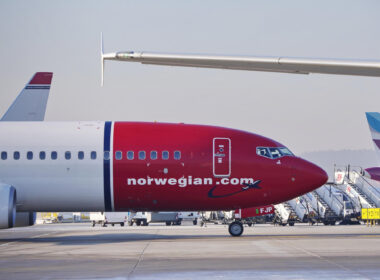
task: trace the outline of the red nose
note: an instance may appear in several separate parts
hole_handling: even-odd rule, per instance
[[[294,167],[296,171],[295,181],[299,188],[303,190],[304,194],[318,188],[326,183],[328,179],[328,176],[326,172],[315,164],[299,158],[295,164]]]

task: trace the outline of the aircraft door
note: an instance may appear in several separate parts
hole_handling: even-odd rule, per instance
[[[231,140],[228,138],[214,138],[213,141],[213,175],[216,177],[229,177],[231,173]]]

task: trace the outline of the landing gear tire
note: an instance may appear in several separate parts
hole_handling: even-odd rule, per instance
[[[241,236],[244,230],[243,225],[240,221],[235,221],[230,224],[228,229],[231,236],[236,237]]]
[[[120,222],[120,226],[123,227],[125,227],[123,226],[125,225],[123,221],[121,224]]]

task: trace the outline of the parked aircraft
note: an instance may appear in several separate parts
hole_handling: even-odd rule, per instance
[[[299,196],[323,185],[327,180],[327,174],[319,167],[294,155],[286,146],[268,138],[256,134],[228,128],[202,125],[158,123],[97,121],[91,122],[44,122],[44,118],[48,94],[53,73],[36,73],[20,94],[1,120],[0,125],[0,228],[9,228],[15,225],[25,226],[33,224],[33,212],[118,211],[176,211],[229,210],[278,203]],[[229,228],[231,235],[240,236],[244,229],[240,222],[233,222]]]

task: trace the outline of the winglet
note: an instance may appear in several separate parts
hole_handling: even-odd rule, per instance
[[[101,86],[103,86],[104,82],[104,51],[103,38],[103,34],[101,31],[101,47],[100,45],[101,51]]]

